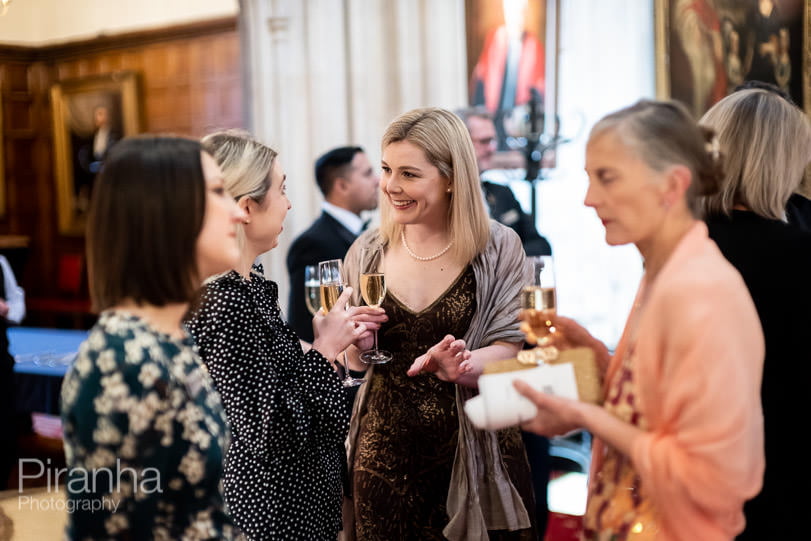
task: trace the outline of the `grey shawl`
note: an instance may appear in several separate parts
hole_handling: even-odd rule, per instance
[[[447,500],[447,508],[450,519],[442,533],[450,540],[488,540],[487,530],[514,530],[530,528],[528,513],[517,491],[510,481],[498,445],[496,432],[477,430],[466,417],[463,406],[466,401],[477,394],[477,390],[456,385],[456,399],[459,422],[459,436]],[[531,274],[520,239],[513,230],[491,220],[489,242],[484,251],[474,258],[472,264],[476,281],[476,295],[477,309],[470,326],[464,337],[469,350],[475,350],[497,341],[522,342],[524,338],[518,327],[519,294],[522,287],[530,282]],[[362,247],[383,243],[376,231],[368,231],[355,241],[345,257],[345,274],[354,290],[353,302],[359,302],[359,260]],[[360,387],[354,406],[347,443],[347,449],[350,478],[366,399],[367,384]],[[354,540],[354,520],[351,502],[346,502],[343,539]],[[366,376],[368,382],[373,376],[371,367]]]

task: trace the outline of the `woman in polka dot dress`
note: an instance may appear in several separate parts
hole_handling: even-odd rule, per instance
[[[258,256],[276,246],[290,204],[285,194],[285,177],[276,152],[242,132],[229,131],[210,135],[203,140],[223,170],[225,185],[247,217],[237,229],[242,259],[236,268],[207,284],[199,308],[191,314],[189,326],[224,403],[232,431],[232,445],[226,457],[224,482],[226,501],[237,525],[252,539],[335,540],[341,527],[341,513],[343,452],[349,417],[347,393],[331,362],[353,342],[366,349],[371,346],[372,331],[384,317],[382,310],[366,307],[344,308],[352,290],[348,287],[330,313],[314,317],[315,341],[305,354],[296,333],[281,320],[277,284],[264,278],[261,267],[253,264]]]

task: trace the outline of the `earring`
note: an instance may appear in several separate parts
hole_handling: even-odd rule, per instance
[[[452,191],[452,190],[449,186],[446,191],[447,193],[451,193]]]

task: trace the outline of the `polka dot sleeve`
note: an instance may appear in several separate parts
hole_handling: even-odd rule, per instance
[[[340,529],[343,451],[349,416],[345,391],[338,376],[324,357],[314,349],[303,355],[297,336],[281,319],[276,285],[255,273],[248,280],[233,272],[207,284],[199,308],[191,315],[189,326],[223,401],[232,430],[233,443],[227,455],[225,484],[226,500],[238,525],[253,538],[334,539]]]

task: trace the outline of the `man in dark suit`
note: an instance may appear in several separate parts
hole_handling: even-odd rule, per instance
[[[316,181],[325,199],[322,205],[323,211],[311,226],[294,240],[288,252],[286,263],[290,278],[290,294],[288,310],[288,322],[301,339],[312,342],[313,338],[312,316],[306,308],[304,286],[304,270],[307,265],[317,265],[320,260],[343,259],[348,249],[366,225],[360,215],[362,211],[372,210],[377,207],[379,178],[361,147],[346,146],[333,149],[323,155],[316,161],[315,172]]]
[[[536,229],[531,216],[525,213],[509,187],[488,181],[482,181],[483,193],[492,218],[512,228],[520,237],[527,255],[552,255],[551,247],[547,239],[540,235]],[[464,120],[472,139],[480,174],[494,167],[494,161],[496,150],[496,131],[493,119],[489,112],[483,108],[477,107],[458,112],[459,116]],[[520,164],[506,164],[514,167]]]

